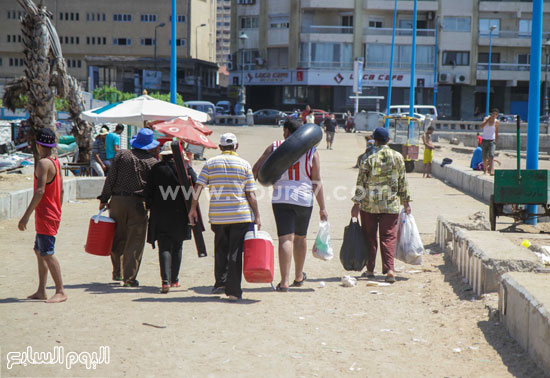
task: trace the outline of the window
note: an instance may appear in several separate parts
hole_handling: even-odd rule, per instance
[[[157,15],[155,14],[142,14],[141,17],[141,22],[156,22],[157,20]]]
[[[176,40],[176,46],[185,46],[186,42],[186,40],[182,38]],[[170,45],[172,44],[171,40],[169,41]]]
[[[103,37],[102,40],[102,44],[105,45],[106,45],[106,37]]]
[[[63,17],[64,13],[61,12],[59,15],[59,19],[62,21],[64,18]]]
[[[241,29],[248,29],[257,28],[258,26],[258,17],[253,16],[249,16],[247,17],[241,17],[240,20]]]
[[[369,28],[382,28],[384,27],[384,23],[383,19],[370,19],[368,25]]]
[[[462,66],[469,66],[470,53],[469,51],[443,51],[443,65]]]
[[[180,23],[184,23],[186,20],[186,16],[184,15],[178,15],[177,18],[177,22]],[[169,19],[170,23],[172,20],[172,16],[170,16]]]
[[[488,58],[488,53],[479,53],[478,56],[478,62],[481,63],[488,63],[489,57]],[[500,63],[500,53],[491,52],[491,63]]]
[[[343,26],[352,27],[353,25],[353,15],[344,15],[342,16],[341,17],[341,25]]]
[[[274,29],[288,29],[290,24],[289,21],[289,16],[287,15],[283,15],[279,16],[270,16],[269,19],[269,28]]]
[[[500,30],[500,20],[498,19],[480,19],[479,22],[479,31],[480,35],[489,35],[491,26],[496,26],[495,30],[493,31],[493,35],[498,35]]]
[[[336,67],[341,67],[345,65],[349,66],[351,69],[352,63],[352,43],[315,43],[302,43],[301,46],[300,56],[301,64],[307,67],[325,68]]]
[[[130,14],[113,14],[113,21],[120,22],[131,22],[132,20],[132,15]]]
[[[237,0],[237,4],[242,5],[254,5],[256,2],[256,0]]]
[[[22,67],[24,64],[24,60],[21,58],[9,58],[9,66]]]
[[[0,56],[0,66],[2,66],[2,59]]]
[[[141,41],[141,45],[148,46],[156,45],[155,44],[155,40],[152,38],[142,38]]]
[[[267,48],[268,58],[268,68],[288,68],[288,48]]]
[[[442,28],[444,31],[453,32],[471,32],[471,21],[470,17],[444,17],[443,19]]]
[[[532,20],[528,19],[520,19],[519,22],[519,36],[529,36],[531,35],[532,25]]]
[[[122,46],[127,45],[131,45],[131,39],[129,38],[114,38],[113,41],[113,45],[117,45]]]
[[[517,57],[517,63],[519,64],[526,65],[530,64],[530,54],[518,54]]]
[[[303,104],[307,102],[308,94],[308,86],[283,86],[283,104]]]

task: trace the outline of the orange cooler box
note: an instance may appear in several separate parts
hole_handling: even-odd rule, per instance
[[[112,218],[100,215],[106,209],[102,209],[99,214],[90,218],[89,227],[85,249],[86,252],[94,255],[105,256],[110,256],[115,232],[116,223]]]
[[[246,281],[250,283],[270,283],[273,281],[274,273],[274,248],[272,239],[268,233],[263,231],[257,231],[256,225],[254,231],[247,232],[245,236],[244,247],[243,269],[243,273]]]

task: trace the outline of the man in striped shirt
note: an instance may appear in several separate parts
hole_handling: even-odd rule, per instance
[[[236,152],[238,145],[236,136],[230,132],[221,136],[219,146],[222,154],[208,160],[201,171],[195,187],[195,192],[189,216],[190,223],[194,225],[197,220],[197,206],[199,197],[204,187],[208,187],[210,194],[209,218],[212,230],[215,234],[215,281],[213,293],[220,292],[223,288],[230,301],[240,299],[242,295],[241,285],[242,271],[242,254],[244,238],[252,220],[260,228],[261,224],[255,193],[256,188],[251,166],[247,161],[239,157]],[[252,219],[252,211],[255,219]]]

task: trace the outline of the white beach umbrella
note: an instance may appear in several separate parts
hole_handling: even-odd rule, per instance
[[[142,96],[121,102],[111,104],[98,108],[89,110],[82,113],[84,119],[96,123],[112,122],[138,126],[143,126],[144,121],[157,120],[169,120],[178,117],[186,116],[200,122],[207,122],[209,117],[207,113],[201,112],[193,109],[168,102],[156,99],[147,95]]]

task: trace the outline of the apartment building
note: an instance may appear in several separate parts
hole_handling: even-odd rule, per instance
[[[144,89],[156,91],[169,91],[170,52],[172,43],[176,43],[178,60],[178,91],[187,99],[218,97],[216,51],[216,0],[179,0],[177,4],[177,41],[171,41],[171,1],[125,0],[114,1],[102,0],[91,1],[77,0],[45,0],[44,4],[52,15],[52,20],[59,36],[63,52],[70,73],[82,83],[84,88],[89,90],[102,85],[113,85],[124,91],[140,93]],[[0,83],[24,73],[20,19],[24,12],[16,1],[0,0]]]
[[[217,0],[217,7],[216,12],[217,16],[216,23],[216,61],[221,66],[226,66],[228,62],[228,57],[230,53],[230,41],[231,19],[231,0]]]
[[[245,0],[233,0],[231,11],[232,30],[231,37],[231,49],[234,65],[230,80],[235,87],[243,81],[246,88],[247,106],[255,109],[265,107],[287,109],[300,108],[309,103],[324,110],[341,111],[352,109],[353,60],[357,58],[364,58],[363,95],[386,96],[389,76],[394,7],[393,0]],[[433,93],[437,90],[437,104],[442,117],[469,119],[481,116],[485,109],[486,87],[488,64],[489,27],[495,25],[492,37],[493,49],[492,59],[491,106],[499,107],[503,112],[526,112],[528,85],[532,3],[524,1],[472,0],[418,0],[415,99],[417,104],[433,104]],[[393,74],[392,104],[408,104],[412,46],[413,0],[398,0],[397,5],[397,18]],[[361,109],[375,110],[377,102],[370,100],[361,100]],[[550,8],[545,8],[545,20],[550,17]],[[385,110],[385,101],[381,101],[380,108]],[[239,38],[243,32],[247,39]]]

